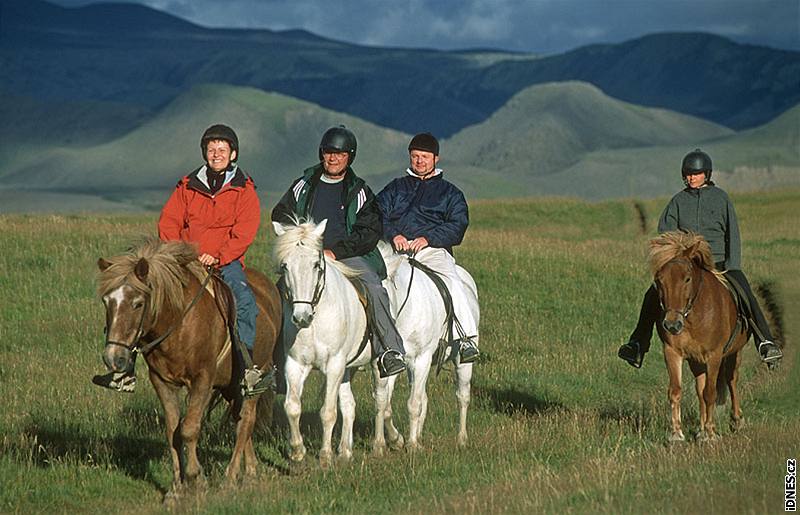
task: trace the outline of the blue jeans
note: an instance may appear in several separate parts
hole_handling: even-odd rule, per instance
[[[236,303],[237,323],[237,329],[239,338],[244,344],[248,350],[252,351],[255,337],[256,325],[256,319],[258,312],[258,308],[254,294],[247,282],[246,276],[240,261],[236,260],[220,268],[224,282],[231,288]]]

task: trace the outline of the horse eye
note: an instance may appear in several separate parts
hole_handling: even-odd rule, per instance
[[[687,277],[685,280],[686,283],[689,283],[691,281],[691,277]]]
[[[144,304],[142,301],[138,301],[133,303],[133,308],[138,310],[142,308]]]
[[[281,272],[285,272],[287,269],[288,268],[286,263],[284,262],[282,263],[280,263],[279,267],[281,271]]]

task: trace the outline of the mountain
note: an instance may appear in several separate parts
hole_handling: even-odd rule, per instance
[[[447,146],[453,148],[452,160],[479,168],[490,168],[505,175],[512,174],[520,178],[545,175],[559,171],[579,161],[584,154],[601,149],[627,148],[701,141],[732,134],[731,130],[712,123],[685,115],[659,109],[646,108],[622,102],[610,97],[594,86],[579,81],[532,86],[517,94],[504,106],[483,123],[464,129],[447,141]]]
[[[397,175],[406,165],[408,135],[376,126],[345,114],[337,113],[303,101],[254,89],[220,85],[201,85],[177,98],[144,124],[122,136],[98,145],[50,145],[32,146],[19,151],[0,173],[0,179],[6,188],[35,189],[64,192],[103,194],[114,198],[136,190],[168,191],[182,175],[203,163],[198,141],[204,129],[214,123],[227,123],[235,127],[240,138],[240,165],[251,173],[262,192],[283,192],[305,168],[318,162],[317,152],[320,136],[328,127],[344,124],[358,135],[359,147],[355,167],[359,174],[368,177]]]
[[[427,130],[446,138],[466,127],[483,122],[518,92],[534,84],[576,80],[591,83],[608,95],[635,104],[661,108],[697,116],[738,130],[760,126],[800,102],[800,53],[740,44],[708,34],[656,34],[616,45],[594,45],[551,57],[483,50],[452,52],[423,49],[378,48],[349,44],[298,31],[207,29],[142,6],[129,4],[96,4],[78,8],[63,8],[38,0],[0,0],[0,58],[4,67],[2,94],[50,102],[107,102],[153,113],[197,84],[223,83],[277,92],[367,120],[375,124],[409,133]]]
[[[601,149],[583,154],[577,162],[550,175],[530,178],[525,195],[566,195],[595,200],[623,197],[645,198],[672,194],[681,188],[680,163],[686,153],[698,147],[709,153],[714,163],[713,179],[720,186],[730,191],[748,191],[800,186],[800,104],[771,122],[757,128],[707,140],[697,140],[681,144],[671,144],[633,148]]]

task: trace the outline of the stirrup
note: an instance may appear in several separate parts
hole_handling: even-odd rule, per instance
[[[277,386],[275,379],[276,370],[274,366],[269,371],[261,371],[257,365],[252,365],[254,366],[245,370],[241,383],[242,395],[246,398],[254,397],[259,395],[270,389],[275,390]]]
[[[407,368],[402,355],[399,351],[393,350],[387,350],[378,357],[377,361],[380,377],[383,378],[389,377],[401,373]]]
[[[95,375],[92,379],[92,383],[96,385],[120,392],[126,393],[130,393],[134,392],[136,384],[136,376],[132,371],[128,372],[112,372],[102,375]]]
[[[764,340],[758,344],[758,353],[763,363],[770,364],[779,361],[783,356],[781,349],[773,342],[769,340]]]
[[[459,351],[460,363],[472,363],[478,358],[480,354],[479,350],[477,346],[471,337],[460,339]]]

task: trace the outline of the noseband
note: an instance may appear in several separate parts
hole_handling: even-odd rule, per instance
[[[286,287],[286,292],[287,300],[292,304],[308,304],[313,311],[320,301],[322,293],[325,287],[326,275],[326,262],[323,251],[320,251],[319,255],[321,264],[318,268],[314,291],[313,295],[311,300],[297,300],[293,298],[293,293],[290,288]],[[284,276],[286,272],[284,268],[281,272]]]
[[[161,336],[143,346],[141,345],[141,341],[143,325],[149,302],[148,296],[142,309],[142,314],[136,334],[132,342],[128,343],[113,341],[106,338],[105,345],[121,346],[134,354],[138,352],[146,354],[161,343],[173,333],[180,325],[187,314],[200,298],[205,290],[208,283],[214,272],[209,269],[197,293],[184,310],[178,320]],[[108,334],[108,326],[106,326],[105,333]]]
[[[697,298],[703,283],[703,274],[699,273],[699,283],[684,309],[678,310],[668,308],[664,305],[661,294],[659,297],[659,303],[661,308],[664,313],[675,312],[681,315],[685,318],[689,315]],[[677,262],[684,262],[688,263],[691,270],[692,264],[688,259],[681,258],[671,260],[670,263]],[[655,285],[658,292],[659,289],[657,282]]]

